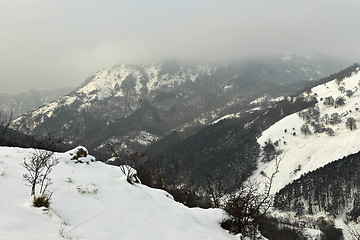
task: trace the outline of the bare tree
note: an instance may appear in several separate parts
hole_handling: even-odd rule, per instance
[[[262,156],[261,162],[269,162],[273,160],[279,155],[283,152],[281,151],[283,150],[277,149],[278,145],[278,142],[273,143],[270,138],[264,142],[264,146],[262,148],[263,151],[262,152],[263,158]]]
[[[335,136],[335,131],[331,128],[330,127],[325,129],[326,133],[330,136]]]
[[[271,190],[275,175],[279,172],[279,165],[285,155],[275,157],[275,171],[269,176],[263,175],[266,177],[265,186],[265,191],[259,192],[257,182],[248,181],[242,185],[238,191],[230,195],[228,200],[225,204],[224,209],[230,215],[230,219],[226,219],[221,223],[222,227],[235,234],[241,233],[244,236],[252,238],[250,239],[255,239],[258,232],[258,227],[260,223],[264,218],[270,207],[272,206],[273,198]]]
[[[345,98],[344,98],[340,96],[336,98],[335,103],[336,106],[341,106],[345,105]]]
[[[336,82],[337,85],[340,85],[342,83],[343,79],[341,78],[336,78],[335,82]]]
[[[119,161],[120,165],[119,167],[122,173],[126,176],[127,180],[130,184],[139,183],[141,183],[140,179],[138,178],[136,169],[140,168],[143,163],[145,157],[145,153],[139,154],[138,152],[134,153],[127,152],[123,151],[119,153],[118,153],[113,145],[109,144],[107,144],[106,148],[107,147],[108,151],[112,153],[113,157],[115,157],[115,159]]]
[[[27,143],[30,147],[34,148],[47,150],[50,151],[56,151],[56,149],[60,146],[64,144],[64,139],[60,137],[58,137],[53,133],[48,133],[44,136],[37,136],[32,133],[27,133]]]
[[[229,189],[222,184],[222,182],[219,178],[215,181],[214,181],[212,176],[209,172],[207,175],[206,173],[206,181],[207,185],[205,189],[206,189],[207,194],[209,194],[211,202],[213,207],[218,208],[220,208],[225,196],[229,193]]]
[[[350,129],[351,131],[356,129],[357,128],[356,121],[353,117],[349,117],[346,122],[346,127]]]
[[[301,133],[303,133],[305,135],[311,135],[312,133],[309,127],[309,125],[305,124],[303,124],[300,129]]]
[[[336,113],[332,113],[330,117],[329,122],[331,125],[335,125],[339,123],[341,123],[341,121],[342,121],[340,116],[339,114],[335,112]]]
[[[28,181],[31,187],[31,196],[34,196],[36,193],[36,186],[39,185],[40,187],[39,194],[44,195],[48,187],[52,184],[51,180],[49,176],[52,170],[52,168],[58,164],[58,159],[55,157],[53,152],[35,150],[35,152],[29,159],[25,158],[23,164],[22,164],[28,172],[23,175],[23,178]]]
[[[329,106],[333,106],[335,102],[334,98],[331,96],[327,96],[329,97],[325,97],[323,104]]]
[[[321,120],[326,124],[330,123],[329,122],[329,115],[328,114],[324,114],[324,115]]]
[[[349,239],[354,240],[359,240],[360,238],[360,231],[353,225],[348,227],[350,228],[349,229],[350,235]],[[360,81],[359,82],[360,84]]]
[[[346,90],[346,94],[349,99],[354,93],[352,90]]]

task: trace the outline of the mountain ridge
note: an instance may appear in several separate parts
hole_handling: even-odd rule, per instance
[[[105,151],[103,147],[108,143],[113,144],[120,149],[126,148],[137,151],[145,148],[144,142],[135,140],[136,134],[140,139],[150,136],[154,141],[165,136],[169,132],[176,130],[184,137],[191,135],[203,126],[209,124],[220,117],[237,112],[249,111],[255,107],[249,104],[267,92],[270,98],[276,98],[304,87],[309,82],[303,82],[309,75],[316,79],[320,72],[330,71],[331,64],[320,67],[316,66],[311,68],[307,59],[295,59],[293,63],[287,59],[285,65],[282,59],[271,61],[243,63],[195,65],[184,65],[174,62],[167,62],[160,65],[137,65],[123,64],[104,69],[86,80],[84,84],[64,97],[32,112],[18,118],[13,122],[12,127],[24,132],[35,131],[42,135],[48,132],[54,132],[68,140],[68,144],[82,143],[93,149]],[[266,100],[263,105],[267,105]]]

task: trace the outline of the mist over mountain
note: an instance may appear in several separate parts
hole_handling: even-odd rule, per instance
[[[166,61],[160,64],[150,64],[136,65],[127,63],[104,69],[92,76],[81,86],[69,94],[53,102],[22,116],[15,120],[12,126],[24,132],[35,132],[40,135],[45,135],[50,132],[55,133],[64,138],[68,144],[84,144],[93,149],[104,151],[106,144],[110,143],[118,149],[141,150],[151,143],[158,140],[172,131],[177,131],[183,138],[191,135],[204,125],[208,125],[214,121],[229,114],[241,114],[247,111],[257,110],[272,104],[280,97],[288,95],[300,90],[313,81],[334,72],[342,64],[332,60],[294,57],[243,62],[195,64],[185,64],[175,61]]]
[[[0,214],[0,240],[28,239],[141,240],[200,240],[204,239],[287,240],[360,240],[360,62],[359,0],[336,1],[268,0],[244,1],[235,0],[131,1],[115,1],[12,0],[0,2]]]
[[[57,89],[37,90],[30,90],[25,92],[17,93],[0,93],[0,109],[2,110],[2,114],[10,117],[11,113],[13,118],[15,118],[21,115],[38,108],[55,100],[70,92],[72,90],[69,88],[55,88]]]
[[[41,138],[52,132],[64,139],[67,146],[83,144],[92,149],[99,156],[99,160],[115,165],[123,165],[122,159],[111,155],[107,146],[112,146],[114,151],[131,153],[145,151],[151,161],[158,164],[165,182],[176,189],[189,185],[197,190],[197,196],[207,196],[203,189],[212,179],[226,187],[227,193],[236,192],[248,181],[257,181],[259,191],[266,191],[269,175],[273,179],[269,193],[276,195],[274,209],[269,212],[262,228],[266,228],[267,224],[275,224],[279,232],[284,221],[302,234],[309,234],[314,237],[325,236],[330,229],[341,235],[343,231],[348,231],[348,226],[344,217],[337,219],[335,214],[341,214],[357,224],[358,210],[352,203],[358,203],[358,185],[350,184],[347,177],[339,177],[335,184],[328,183],[330,178],[325,178],[327,170],[338,166],[346,173],[356,161],[359,148],[356,139],[358,135],[356,123],[359,119],[358,99],[359,75],[359,65],[355,64],[339,72],[334,70],[338,65],[330,62],[298,57],[246,62],[185,64],[175,61],[168,61],[158,64],[144,64],[138,65],[126,63],[103,69],[87,79],[83,84],[69,94],[16,119],[11,123],[11,127],[25,133],[34,133]],[[305,188],[302,184],[315,183],[318,176],[324,184],[330,184],[328,188]],[[306,213],[311,224],[302,229],[297,228]],[[332,193],[347,200],[335,201]],[[332,168],[326,166],[333,162]]]

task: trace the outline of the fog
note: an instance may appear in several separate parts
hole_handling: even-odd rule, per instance
[[[356,0],[290,0],[195,0],[172,1],[158,0],[130,0],[126,1],[114,0],[4,0],[0,2],[0,81],[1,85],[0,92],[15,92],[28,90],[80,85],[86,78],[102,68],[125,61],[156,61],[166,58],[174,58],[186,60],[217,60],[242,59],[293,54],[307,55],[322,54],[356,61],[360,55],[360,44],[359,17],[360,1]]]

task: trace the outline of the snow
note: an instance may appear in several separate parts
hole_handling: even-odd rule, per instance
[[[179,68],[177,72],[173,74],[163,73],[162,64],[141,64],[137,65],[125,63],[102,69],[96,73],[91,80],[77,90],[70,96],[65,96],[36,110],[31,112],[25,116],[21,116],[13,121],[12,128],[23,128],[26,121],[27,131],[33,131],[48,118],[54,117],[56,110],[63,107],[71,106],[76,108],[80,112],[89,108],[95,102],[114,97],[119,98],[127,97],[130,93],[134,101],[144,97],[142,94],[147,91],[148,92],[165,91],[176,87],[181,84],[192,81],[195,82],[201,75],[211,75],[221,66],[209,64],[188,65]],[[122,85],[126,80],[132,81],[131,85],[131,89],[126,88]],[[201,120],[204,125],[208,120]],[[147,141],[139,143],[145,145]],[[150,97],[151,95],[144,98]]]
[[[157,75],[158,75],[160,70],[159,69],[159,68],[155,66],[152,66],[148,68],[147,67],[146,72],[149,77],[149,81],[146,86],[147,86],[147,89],[152,90],[153,88],[154,83],[157,81]]]
[[[241,114],[240,112],[238,113],[228,114],[212,122],[211,125],[215,124],[225,119],[238,118],[242,115]],[[255,108],[252,110],[256,110],[259,108]]]
[[[305,122],[301,119],[297,113],[285,117],[263,132],[261,137],[257,140],[261,146],[270,138],[272,142],[279,141],[279,147],[283,152],[278,159],[281,159],[279,166],[279,171],[275,176],[272,188],[271,193],[277,192],[287,184],[307,173],[350,154],[357,153],[360,149],[360,128],[351,131],[344,126],[347,118],[352,117],[356,119],[358,127],[360,124],[360,112],[355,110],[360,102],[360,91],[357,90],[360,77],[360,73],[356,73],[350,77],[343,80],[341,84],[346,90],[351,90],[355,92],[353,96],[348,98],[345,93],[338,90],[339,87],[335,80],[318,86],[313,88],[310,95],[317,98],[318,102],[316,105],[320,110],[320,118],[326,114],[330,115],[335,112],[343,116],[342,122],[334,126],[330,125],[325,126],[330,127],[335,131],[335,136],[329,136],[325,133],[315,133],[306,136],[299,132],[301,127]],[[275,170],[275,160],[268,163],[262,163],[259,158],[258,168],[250,178],[261,183],[265,181],[265,177],[260,174],[262,171],[269,177]],[[336,108],[333,106],[325,106],[320,98],[331,96],[335,99],[340,96],[346,98],[346,105]],[[307,98],[307,93],[303,95]],[[262,184],[260,188],[265,188]],[[296,132],[295,136],[291,133]]]
[[[268,99],[268,95],[266,93],[265,95],[260,97],[256,99],[249,103],[252,105],[257,104],[259,104],[266,101]]]
[[[159,137],[155,135],[145,131],[140,131],[134,138],[129,141],[134,142],[144,146],[150,145],[151,143],[156,141],[159,140]]]
[[[249,103],[252,105],[256,105],[266,102],[274,102],[272,103],[278,102],[284,99],[284,98],[285,97],[281,96],[275,98],[271,98],[266,94],[256,99]]]
[[[132,185],[127,182],[125,177],[118,167],[107,165],[103,163],[88,161],[88,164],[76,164],[69,158],[72,151],[64,153],[54,153],[59,160],[59,164],[55,166],[50,175],[53,181],[49,190],[53,192],[50,210],[32,207],[30,200],[30,187],[26,186],[22,176],[26,170],[21,165],[25,158],[32,156],[34,149],[0,147],[0,186],[3,194],[0,200],[0,233],[1,239],[21,240],[26,239],[94,239],[121,239],[125,240],[140,239],[174,240],[179,239],[238,239],[238,237],[229,234],[219,226],[219,222],[227,216],[219,209],[211,209],[189,208],[175,201],[163,190],[153,189],[141,184]]]

